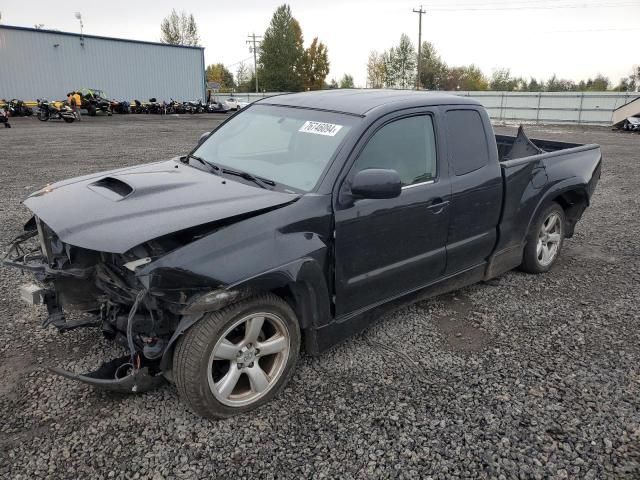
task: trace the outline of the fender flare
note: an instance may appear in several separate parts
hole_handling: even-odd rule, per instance
[[[540,212],[551,200],[570,192],[577,192],[586,200],[585,209],[589,204],[590,200],[587,191],[587,185],[580,183],[569,183],[575,181],[575,177],[566,180],[555,185],[542,195],[535,207],[532,214],[529,219],[525,233],[524,243],[526,243],[530,234],[532,225]],[[572,229],[568,233],[572,234],[575,223],[569,227]]]
[[[182,335],[201,320],[207,313],[220,310],[260,291],[271,291],[285,289],[291,294],[293,302],[292,306],[299,320],[301,329],[311,333],[305,336],[306,346],[309,352],[313,355],[317,350],[314,332],[316,328],[328,323],[331,319],[331,312],[329,291],[323,271],[317,261],[310,257],[305,257],[225,287],[219,290],[235,294],[228,296],[229,300],[213,304],[210,309],[197,314],[183,316],[166,346],[160,362],[160,370],[165,371],[170,370],[176,343]]]

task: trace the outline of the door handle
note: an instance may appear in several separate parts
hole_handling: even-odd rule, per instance
[[[437,198],[432,201],[432,203],[426,208],[429,210],[434,214],[438,214],[442,212],[448,205],[450,201],[445,201],[441,198]]]

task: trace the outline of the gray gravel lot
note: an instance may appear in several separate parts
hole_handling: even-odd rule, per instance
[[[374,478],[519,478],[640,479],[640,244],[640,136],[593,127],[530,127],[533,136],[601,144],[605,158],[603,175],[593,202],[552,272],[537,277],[513,271],[493,281],[395,311],[360,335],[318,358],[303,356],[292,381],[276,401],[251,414],[213,423],[195,416],[181,404],[172,385],[140,396],[109,395],[49,374],[46,367],[60,365],[78,371],[91,369],[120,352],[93,330],[62,334],[40,328],[42,311],[21,304],[16,288],[29,279],[12,270],[0,269],[0,478]],[[15,119],[11,130],[0,129],[0,241],[4,244],[20,231],[29,214],[20,204],[25,195],[47,183],[72,176],[174,156],[189,150],[201,133],[215,125],[221,116],[124,116],[85,118],[82,123],[40,122],[34,119]]]

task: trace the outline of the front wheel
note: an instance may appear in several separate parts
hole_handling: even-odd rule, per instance
[[[75,119],[75,117],[63,116],[62,119],[67,123],[73,123]]]
[[[292,374],[299,355],[301,341],[298,321],[294,312],[284,300],[272,294],[264,294],[240,302],[217,312],[209,313],[192,328],[179,340],[174,355],[173,370],[179,395],[197,414],[210,418],[225,418],[252,410],[271,400],[286,385]]]
[[[523,255],[523,261],[519,269],[529,273],[541,273],[549,271],[556,262],[558,258],[563,244],[565,231],[565,215],[564,211],[560,205],[554,202],[541,211],[537,217],[533,225],[526,244]]]
[[[48,111],[40,110],[37,116],[38,120],[43,121],[48,121],[49,119],[49,113]]]

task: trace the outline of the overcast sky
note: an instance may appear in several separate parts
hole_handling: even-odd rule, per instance
[[[477,64],[488,76],[497,68],[511,68],[511,74],[545,79],[553,74],[576,81],[600,73],[609,76],[614,83],[630,73],[632,65],[639,63],[638,42],[640,35],[640,0],[430,0],[422,0],[427,13],[423,18],[423,39],[432,42],[448,65]],[[79,28],[74,12],[82,12],[85,33],[151,41],[159,41],[161,20],[175,7],[194,14],[198,25],[207,64],[222,61],[234,73],[240,60],[254,61],[245,42],[248,33],[263,34],[275,9],[283,0],[183,1],[156,0],[152,1],[116,0],[90,2],[78,0],[35,1],[1,0],[0,9],[3,24],[23,26],[42,24],[47,28],[76,32]],[[328,46],[331,69],[329,77],[339,79],[345,72],[353,75],[357,86],[365,86],[367,56],[372,49],[382,51],[397,43],[402,33],[407,33],[417,45],[418,15],[411,12],[420,6],[419,1],[391,0],[290,0],[289,4],[302,27],[306,47],[316,35]]]

